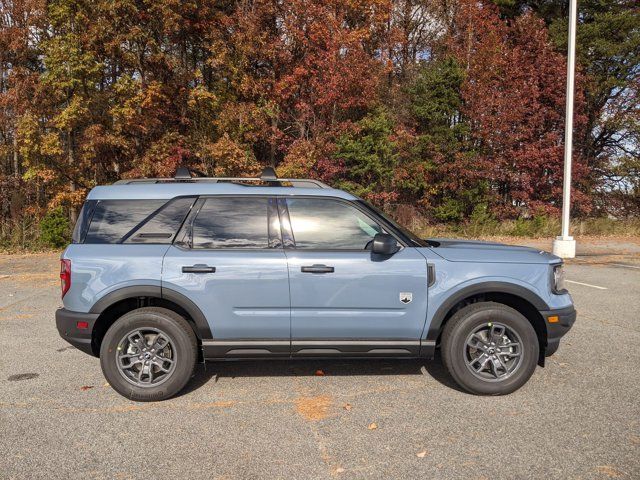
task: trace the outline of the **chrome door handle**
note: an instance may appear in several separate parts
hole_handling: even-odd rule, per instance
[[[209,266],[204,264],[195,264],[197,265],[187,266],[183,266],[182,268],[182,272],[185,273],[215,273],[216,271],[216,267]]]
[[[301,268],[301,272],[306,273],[315,273],[319,274],[324,273],[333,273],[334,271],[334,267],[323,265],[317,264],[315,264],[311,266],[302,266]]]

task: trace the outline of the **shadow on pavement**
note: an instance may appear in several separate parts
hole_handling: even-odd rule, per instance
[[[266,377],[352,376],[424,375],[427,375],[447,387],[463,392],[448,374],[442,363],[439,352],[434,360],[428,361],[420,359],[355,359],[285,359],[222,361],[209,361],[205,364],[198,364],[193,377],[179,395],[185,395],[211,382],[216,382],[221,378]]]

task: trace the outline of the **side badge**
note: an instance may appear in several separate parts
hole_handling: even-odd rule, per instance
[[[407,304],[411,302],[412,300],[412,292],[400,292],[399,295],[399,299],[403,304]]]

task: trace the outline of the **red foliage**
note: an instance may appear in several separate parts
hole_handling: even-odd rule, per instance
[[[531,14],[522,15],[510,25],[499,19],[497,8],[492,4],[465,0],[458,15],[454,50],[460,62],[466,66],[466,79],[463,86],[464,114],[471,124],[473,146],[478,152],[475,165],[470,169],[466,166],[458,171],[488,180],[491,185],[494,201],[501,214],[512,216],[521,213],[555,213],[559,209],[562,186],[564,117],[566,80],[565,59],[551,47],[543,21]],[[579,182],[588,172],[581,157],[574,156],[574,181]],[[586,120],[581,114],[583,98],[577,89],[575,123],[577,127]],[[576,190],[573,200],[575,209],[588,210],[587,197]]]

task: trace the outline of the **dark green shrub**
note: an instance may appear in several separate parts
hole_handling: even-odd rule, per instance
[[[60,207],[48,212],[44,217],[40,223],[40,240],[46,247],[59,248],[68,244],[70,240],[70,224],[67,216]]]

